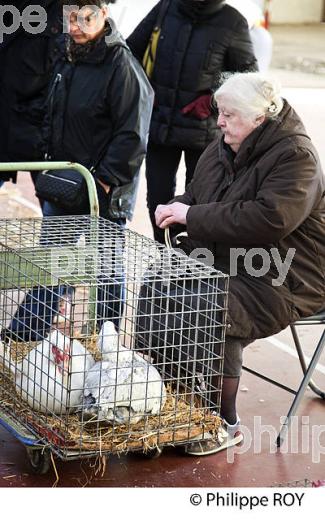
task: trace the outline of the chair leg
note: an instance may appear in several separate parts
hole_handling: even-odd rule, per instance
[[[290,325],[290,326],[292,334],[296,348],[299,359],[304,375],[306,375],[307,371],[307,366],[304,353],[298,335],[295,324]],[[320,389],[314,382],[311,378],[308,384],[312,391],[317,395],[323,399],[325,399],[325,392]]]
[[[311,377],[317,365],[325,345],[325,331],[324,331],[316,348],[309,365],[307,369],[304,377],[301,383],[285,420],[282,426],[279,434],[277,438],[277,446],[280,447],[290,426],[291,420],[295,413],[302,399],[307,386],[310,383]]]

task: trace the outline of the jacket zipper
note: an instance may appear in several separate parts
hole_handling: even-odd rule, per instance
[[[69,64],[72,68],[71,76],[70,76],[68,85],[67,86],[67,93],[65,101],[64,109],[63,114],[63,120],[62,133],[61,140],[62,138],[61,146],[61,150],[65,149],[64,148],[64,138],[66,122],[66,118],[67,108],[69,103],[69,99],[71,95],[71,88],[75,71],[75,64],[73,63],[69,63]]]

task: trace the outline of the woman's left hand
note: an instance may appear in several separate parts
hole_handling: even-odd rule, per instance
[[[190,115],[200,120],[204,120],[211,116],[212,112],[212,103],[211,105],[212,97],[211,93],[210,94],[202,95],[184,107],[181,111],[184,115]]]
[[[107,195],[110,191],[110,186],[106,184],[99,179],[97,179],[97,181],[102,187],[105,191]]]
[[[156,209],[155,214],[156,223],[159,228],[164,229],[168,227],[173,224],[181,224],[186,225],[186,217],[190,206],[184,204],[179,202],[175,202],[168,205],[158,205]]]

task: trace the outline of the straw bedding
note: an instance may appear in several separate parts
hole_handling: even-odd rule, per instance
[[[61,453],[66,450],[101,454],[105,452],[118,453],[141,450],[145,452],[158,446],[183,443],[200,434],[209,431],[212,435],[216,435],[221,424],[220,418],[211,414],[200,406],[199,398],[195,398],[190,405],[187,401],[185,396],[175,395],[171,386],[167,387],[167,400],[159,416],[148,416],[136,424],[115,426],[99,421],[95,417],[85,422],[79,414],[74,413],[58,416],[51,414],[46,415],[33,410],[21,400],[16,392],[12,375],[0,364],[0,406],[12,415],[31,428],[45,444],[54,445]],[[11,345],[11,359],[20,361],[34,345],[17,343]],[[84,344],[90,352],[98,359],[99,355],[96,345],[96,338],[88,339]]]

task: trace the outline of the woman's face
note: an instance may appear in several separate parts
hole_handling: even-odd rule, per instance
[[[106,20],[108,15],[107,7],[100,8],[95,6],[86,6],[78,10],[73,10],[68,13],[68,20],[69,34],[76,44],[85,44],[97,38],[101,34],[104,29]]]
[[[256,118],[252,118],[244,115],[236,109],[233,109],[229,102],[220,98],[217,103],[219,114],[217,122],[224,136],[224,142],[229,145],[234,152],[237,153],[241,144],[251,132],[263,122],[265,118],[263,115]]]

